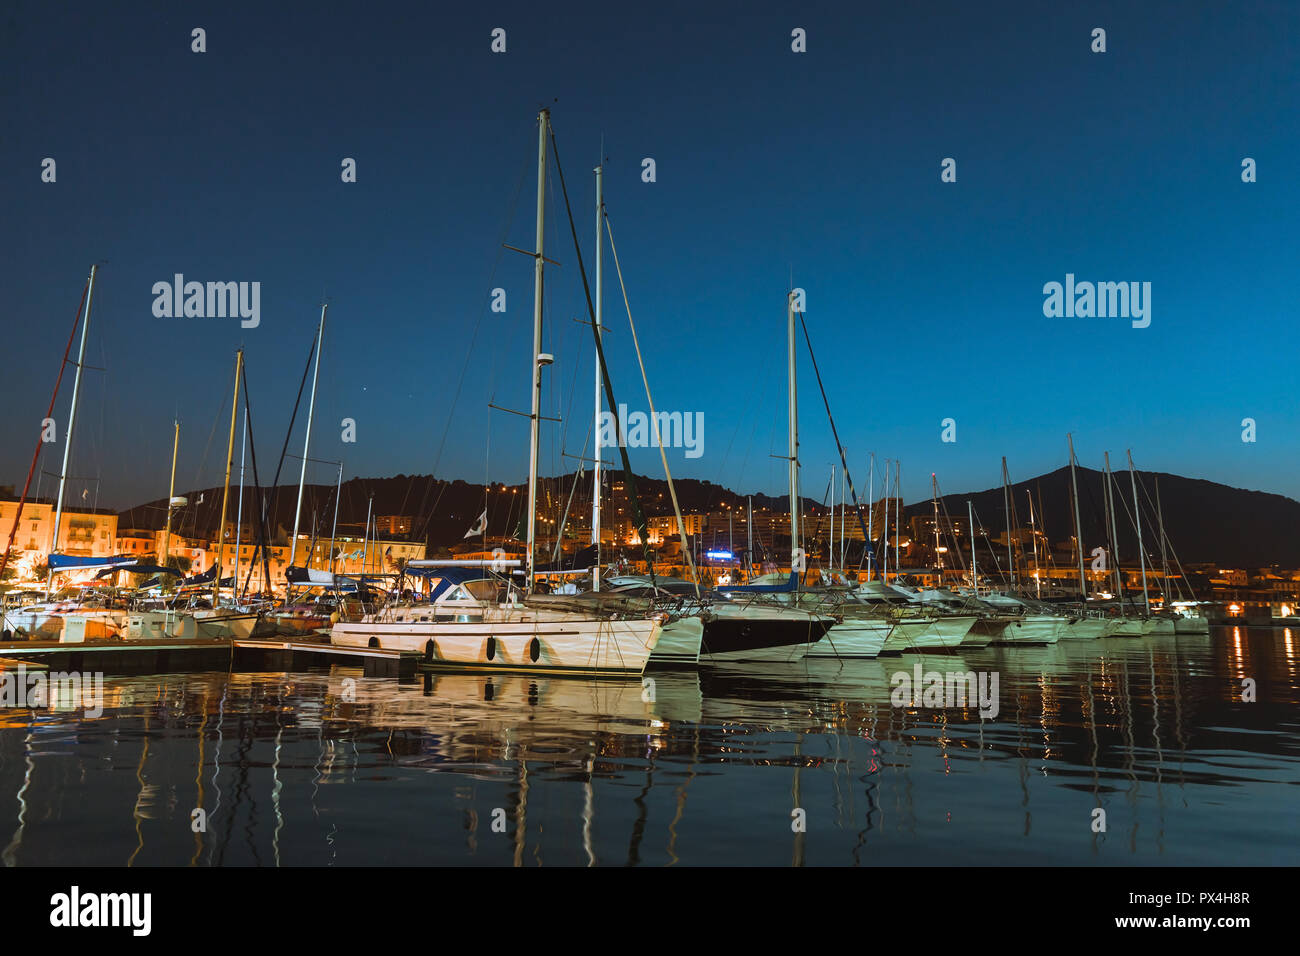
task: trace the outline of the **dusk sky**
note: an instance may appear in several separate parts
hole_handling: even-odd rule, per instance
[[[116,509],[167,494],[173,416],[182,420],[177,490],[221,483],[235,350],[245,346],[260,473],[273,472],[323,301],[329,300],[312,457],[344,461],[344,477],[429,473],[476,482],[527,477],[527,421],[487,406],[527,409],[533,264],[501,244],[533,248],[538,107],[549,106],[589,275],[594,267],[593,169],[605,148],[605,197],[657,409],[704,414],[703,455],[669,451],[674,476],[708,479],[744,492],[785,493],[787,288],[806,289],[808,327],[860,494],[866,489],[868,454],[902,460],[906,499],[928,497],[931,471],[948,494],[998,485],[1003,454],[1017,481],[1066,464],[1066,432],[1089,468],[1132,447],[1136,466],[1300,497],[1300,413],[1297,409],[1300,6],[1287,2],[1051,5],[914,4],[380,5],[140,7],[15,3],[0,17],[5,135],[0,140],[3,318],[0,484],[22,486],[88,269],[99,262],[86,364],[77,430],[68,496]],[[552,164],[546,254],[562,264],[547,271],[544,411],[542,473],[570,471],[589,430],[594,356],[577,264]],[[155,318],[153,285],[179,273],[189,280],[260,282],[260,325],[242,329],[238,318]],[[1151,283],[1149,328],[1120,317],[1044,317],[1044,285],[1075,281]],[[799,343],[803,493],[820,499],[836,452],[803,342]],[[606,255],[605,316],[614,389],[632,410],[646,407],[612,257]],[[53,492],[62,444],[42,455],[40,493]],[[55,416],[62,441],[73,382],[68,369]],[[657,451],[632,451],[637,471],[661,475]],[[507,313],[490,312],[492,288],[506,289]],[[314,465],[308,479],[332,484],[334,467]],[[341,182],[343,158],[356,159],[357,182]],[[807,53],[791,51],[793,29],[806,29]],[[193,28],[206,30],[206,53],[191,52]],[[940,181],[944,158],[956,159],[956,182]],[[301,453],[305,400],[289,451]],[[356,443],[342,441],[342,419],[356,419]],[[956,442],[940,441],[944,418],[956,420]],[[1106,52],[1091,52],[1095,27],[1106,29]],[[506,53],[490,51],[496,27],[506,30]],[[56,182],[41,181],[45,157],[56,160]],[[1256,442],[1242,441],[1243,418],[1256,421]],[[645,157],[656,161],[656,182],[641,181]],[[1242,182],[1246,157],[1256,161],[1257,182]]]

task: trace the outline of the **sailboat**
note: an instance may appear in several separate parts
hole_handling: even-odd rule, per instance
[[[356,621],[338,621],[331,630],[330,642],[342,646],[421,650],[426,666],[485,671],[517,671],[590,676],[636,676],[642,673],[669,617],[664,613],[605,613],[530,604],[534,585],[542,369],[554,360],[542,351],[545,200],[550,112],[544,108],[539,114],[536,235],[534,258],[534,317],[530,372],[531,399],[526,563],[523,585],[507,574],[521,563],[515,559],[469,562],[430,560],[408,562],[405,574],[424,583],[425,600],[393,603]]]

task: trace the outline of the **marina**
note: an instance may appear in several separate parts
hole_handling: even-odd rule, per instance
[[[376,945],[377,932],[433,927],[439,879],[528,916],[611,882],[591,868],[694,870],[728,903],[792,898],[796,915],[870,912],[869,942],[961,945],[971,881],[990,886],[977,905],[1006,939],[1186,938],[1150,930],[1185,929],[1231,948],[1243,930],[1285,926],[1281,874],[1300,865],[1300,425],[1295,398],[1295,88],[1300,6],[1152,3],[1065,9],[1013,0],[1014,9],[747,5],[743,13],[671,2],[644,9],[399,4],[388,11],[226,4],[186,16],[75,2],[8,11],[0,50],[15,79],[3,156],[9,251],[0,264],[0,790],[0,894],[34,942],[183,946],[239,915],[245,938],[283,947],[320,925],[333,946]],[[832,878],[807,893],[802,868],[869,868],[905,889]],[[669,910],[656,898],[624,895],[645,925]],[[499,868],[565,870],[544,883]]]
[[[743,864],[880,866],[1021,864],[1098,866],[1231,864],[1245,853],[1271,865],[1296,865],[1295,845],[1274,838],[1288,827],[1299,757],[1295,748],[1300,634],[1216,627],[1209,635],[998,648],[843,663],[810,660],[797,669],[723,666],[658,674],[651,694],[641,682],[425,671],[411,680],[369,677],[358,667],[295,659],[296,669],[268,673],[219,670],[107,678],[103,715],[87,720],[77,707],[8,715],[0,731],[0,830],[7,865],[138,866],[464,864],[535,866]],[[982,719],[975,707],[894,707],[896,674],[994,670],[1001,674],[996,717]],[[1223,807],[1246,804],[1253,810],[1234,819],[1230,845],[1198,837],[1222,825]],[[1260,703],[1241,702],[1239,676],[1249,672],[1259,681]],[[191,807],[208,808],[208,832],[191,833]],[[1092,832],[1090,813],[1099,806],[1109,815],[1106,833]],[[794,809],[806,811],[806,831],[790,829]],[[95,833],[94,841],[68,841],[67,832]]]

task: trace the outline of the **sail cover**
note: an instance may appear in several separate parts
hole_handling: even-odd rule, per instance
[[[357,585],[354,579],[335,574],[322,570],[291,566],[286,569],[285,574],[287,583],[292,586],[323,587],[334,588],[340,590],[355,590]]]
[[[138,559],[126,556],[106,557],[79,557],[56,553],[50,553],[48,560],[50,571],[79,570],[96,570],[110,568],[127,567],[138,563]]]

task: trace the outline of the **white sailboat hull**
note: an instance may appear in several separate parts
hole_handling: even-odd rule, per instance
[[[663,626],[658,640],[651,652],[648,663],[652,665],[671,666],[698,666],[703,634],[703,623],[697,616],[679,618]]]
[[[1099,618],[1080,618],[1069,621],[1059,640],[1095,640],[1105,635],[1108,622]]]
[[[1001,634],[996,637],[994,642],[1008,644],[1056,644],[1067,624],[1067,619],[1050,615],[1027,615],[1027,616],[1006,622]]]
[[[338,622],[331,629],[330,640],[333,645],[421,652],[427,667],[477,671],[504,671],[583,675],[640,676],[660,638],[663,629],[658,619],[608,620],[546,612],[519,610],[502,612],[503,620],[455,620]]]
[[[877,657],[885,645],[894,625],[886,620],[855,619],[846,617],[843,621],[831,627],[822,640],[810,645],[805,656],[810,659],[838,658],[843,659],[865,659]]]
[[[1196,616],[1183,616],[1174,620],[1175,633],[1181,634],[1185,633],[1192,634],[1209,634],[1209,622],[1207,618]]]

